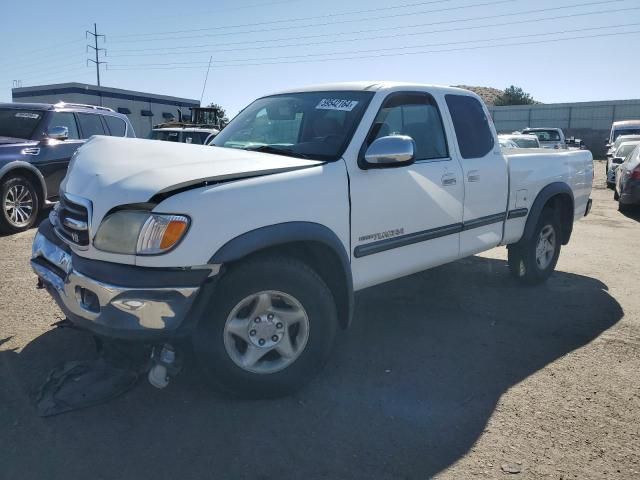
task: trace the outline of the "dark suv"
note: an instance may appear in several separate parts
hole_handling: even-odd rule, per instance
[[[29,229],[36,221],[41,208],[57,200],[60,183],[64,177],[70,160],[75,151],[92,135],[101,135],[135,137],[134,130],[126,116],[104,107],[67,103],[49,104],[27,103],[0,103],[0,229],[8,234]]]

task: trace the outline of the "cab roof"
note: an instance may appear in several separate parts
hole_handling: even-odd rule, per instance
[[[640,126],[640,120],[623,120],[621,121],[617,121],[613,122],[612,126],[615,128],[615,127],[634,126]]]
[[[471,91],[455,87],[427,84],[386,81],[359,81],[355,82],[346,82],[318,84],[276,92],[276,94],[329,91],[372,91],[374,92],[388,90],[404,89],[409,90],[416,89],[420,90],[425,89],[441,91],[452,93],[462,93],[474,95]]]

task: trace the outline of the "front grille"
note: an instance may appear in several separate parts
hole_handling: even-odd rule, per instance
[[[85,247],[89,245],[89,212],[87,208],[79,203],[72,201],[67,197],[63,195],[56,209],[57,218],[55,222],[55,229],[57,234],[65,241],[76,246]]]

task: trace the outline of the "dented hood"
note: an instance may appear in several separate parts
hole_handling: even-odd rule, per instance
[[[118,205],[147,202],[156,194],[201,184],[206,181],[226,181],[288,171],[318,165],[324,162],[235,149],[151,140],[95,136],[79,149],[62,184],[63,191],[91,200],[94,205],[94,214],[101,214]]]

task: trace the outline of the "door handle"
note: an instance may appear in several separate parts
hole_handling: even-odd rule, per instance
[[[472,170],[467,173],[467,181],[470,182],[476,182],[480,181],[480,174],[479,170]]]
[[[455,174],[444,174],[442,177],[441,181],[443,186],[448,186],[455,185],[457,182],[457,178],[456,180]]]

